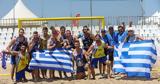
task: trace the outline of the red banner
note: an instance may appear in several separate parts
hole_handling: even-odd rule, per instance
[[[73,20],[72,22],[72,26],[78,26],[79,24],[79,20]],[[80,17],[80,14],[76,14],[76,17]]]

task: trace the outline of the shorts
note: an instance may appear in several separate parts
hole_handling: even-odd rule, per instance
[[[91,67],[96,68],[97,68],[98,61],[100,63],[106,63],[107,59],[107,56],[103,56],[105,57],[96,58],[92,58],[91,61]]]
[[[25,70],[21,70],[23,71],[16,72],[16,81],[18,81],[23,78],[23,79],[27,78],[25,76]]]
[[[26,79],[25,72],[25,71],[29,72],[33,72],[27,68],[29,67],[27,65],[26,68],[18,72],[16,72],[16,81],[18,81],[23,78],[24,79]]]
[[[113,53],[114,52],[109,52],[109,61],[113,61],[114,60]]]
[[[84,72],[85,74],[85,70],[84,66],[80,66],[82,67],[77,67],[76,73],[79,73]]]
[[[16,56],[11,56],[11,64],[14,65],[16,64]]]

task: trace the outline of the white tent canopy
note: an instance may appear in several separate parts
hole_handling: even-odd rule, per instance
[[[28,9],[24,4],[22,0],[18,0],[15,6],[13,6],[15,7],[11,9],[8,13],[9,14],[7,14],[3,17],[1,18],[3,19],[16,18],[36,18],[37,16]]]
[[[156,11],[152,16],[156,16],[156,17],[160,18],[160,11]]]
[[[13,26],[17,25],[18,21],[17,19],[20,18],[35,18],[39,17],[37,16],[28,9],[23,2],[23,0],[18,0],[16,4],[8,13],[9,14],[7,14],[3,17],[1,18],[0,22],[0,26]]]

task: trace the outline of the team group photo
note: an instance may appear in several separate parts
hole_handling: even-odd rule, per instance
[[[160,33],[160,0],[88,0],[52,0],[54,1],[46,0],[2,0],[0,8],[1,12],[0,17],[0,66],[0,84],[33,84],[38,83],[43,84],[47,83],[52,84],[86,84],[84,83],[93,84],[131,84],[135,83],[140,84],[159,84],[160,78]]]

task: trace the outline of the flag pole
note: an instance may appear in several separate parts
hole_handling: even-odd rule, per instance
[[[93,16],[93,12],[92,9],[93,11],[92,4],[92,0],[90,0],[90,16],[92,17]],[[91,34],[92,32],[92,27],[93,23],[92,19],[91,17]]]

